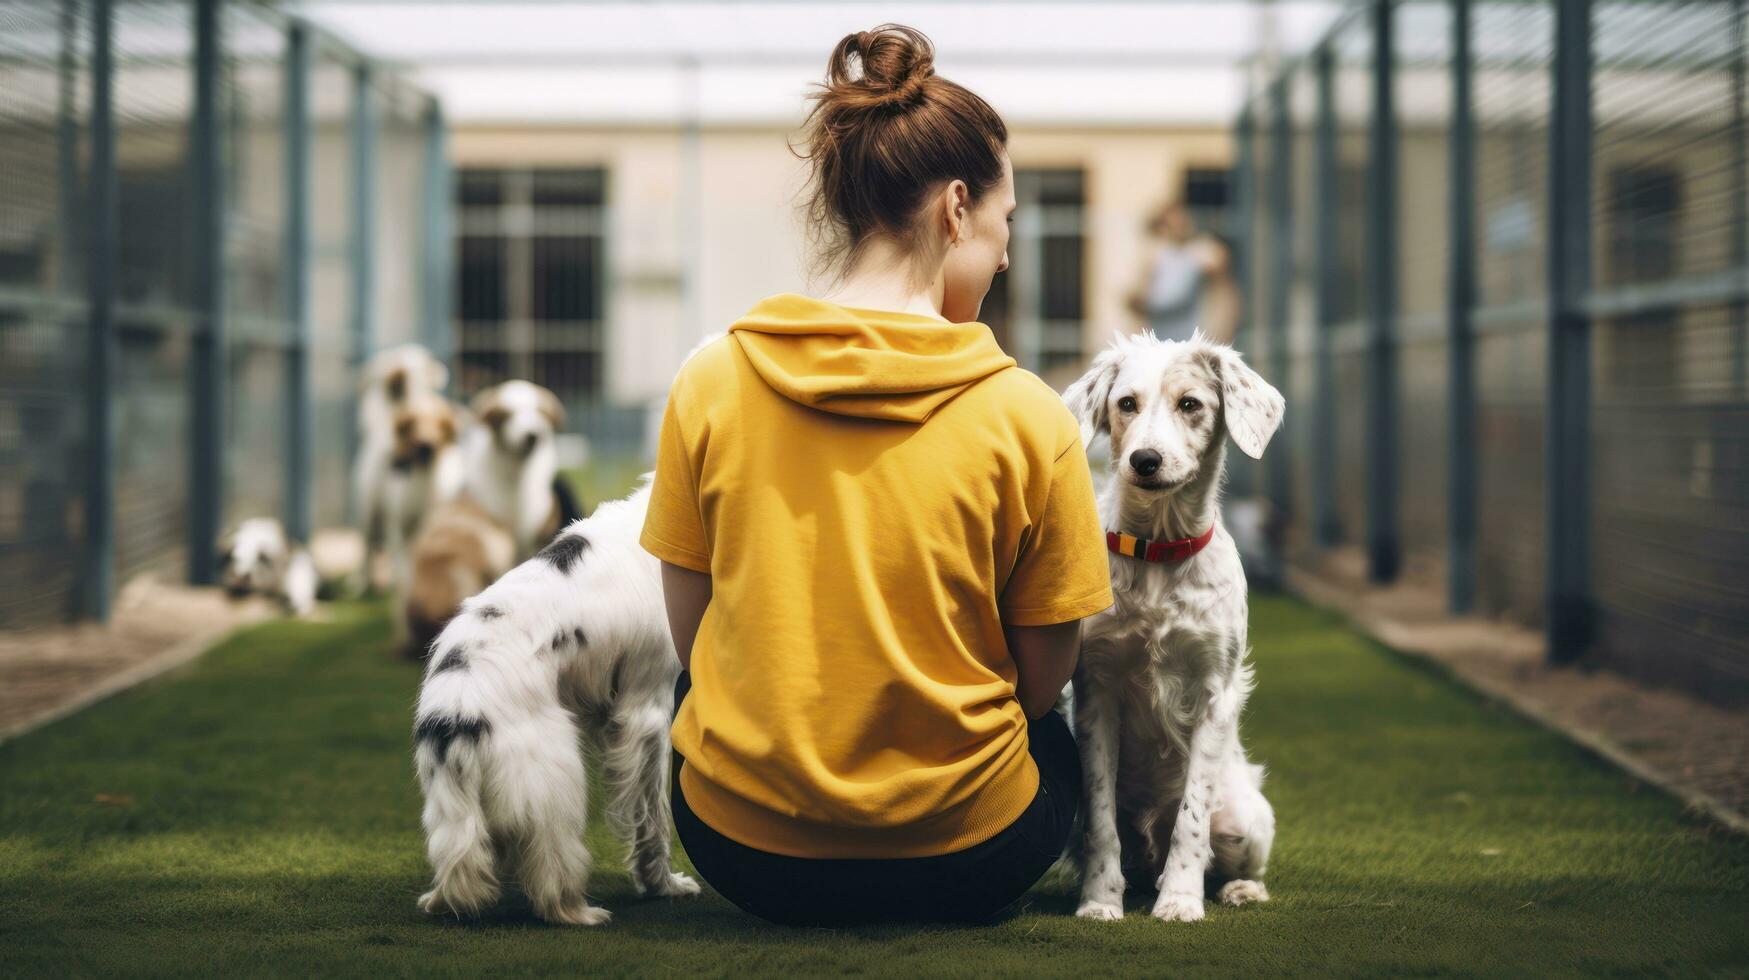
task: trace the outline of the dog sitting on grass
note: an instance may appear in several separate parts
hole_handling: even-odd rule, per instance
[[[277,598],[293,615],[306,616],[313,610],[319,587],[319,576],[309,551],[288,535],[280,521],[272,518],[251,518],[243,521],[219,541],[218,558],[221,584],[231,596],[259,594]]]
[[[1127,870],[1145,876],[1160,888],[1152,915],[1168,922],[1203,919],[1205,874],[1224,880],[1216,897],[1230,906],[1269,899],[1262,880],[1275,832],[1274,812],[1262,792],[1263,768],[1249,762],[1239,736],[1239,720],[1253,681],[1247,646],[1247,583],[1233,539],[1217,520],[1227,437],[1253,458],[1260,457],[1284,414],[1284,399],[1230,348],[1198,336],[1189,341],[1162,341],[1147,335],[1118,339],[1063,396],[1082,423],[1085,443],[1100,433],[1109,436],[1112,472],[1098,487],[1097,501],[1108,532],[1114,606],[1085,621],[1081,657],[1073,680],[1075,728],[1083,762],[1086,800],[1080,917],[1120,919]]]
[[[641,895],[681,896],[698,893],[698,883],[671,868],[668,733],[679,666],[666,620],[658,561],[637,544],[650,495],[648,477],[629,498],[602,504],[591,517],[573,524],[536,555],[466,602],[431,647],[415,715],[415,769],[425,798],[422,820],[435,879],[418,904],[426,912],[474,916],[499,897],[501,870],[515,876],[539,917],[559,924],[598,925],[610,919],[607,910],[590,904],[586,893],[591,856],[584,842],[587,782],[581,734],[598,739],[608,792],[607,822],[628,843],[632,881]]]

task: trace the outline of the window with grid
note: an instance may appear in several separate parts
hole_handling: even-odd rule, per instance
[[[603,390],[606,171],[599,168],[575,169],[463,169],[457,173],[456,309],[457,367],[460,390],[466,395],[511,378],[527,379],[550,389],[569,407],[598,403]]]
[[[1009,250],[1010,268],[995,278],[980,316],[1022,368],[1042,373],[1063,365],[1072,365],[1081,360],[1086,303],[1084,260],[1086,252],[1084,171],[1077,169],[1020,169],[1014,173],[1017,205]]]

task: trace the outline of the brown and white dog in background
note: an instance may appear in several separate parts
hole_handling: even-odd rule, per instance
[[[465,487],[465,461],[459,444],[463,421],[459,408],[436,394],[422,394],[408,400],[394,416],[392,452],[384,492],[384,545],[389,557],[395,596],[404,600],[411,581],[411,548],[428,516],[441,505],[456,498]]]
[[[418,344],[405,344],[378,351],[366,365],[359,380],[358,449],[353,463],[352,488],[355,510],[364,538],[362,587],[368,589],[378,585],[373,574],[375,557],[386,548],[388,538],[387,509],[396,444],[395,427],[398,413],[412,401],[441,392],[449,379],[444,363]]]
[[[526,559],[552,540],[559,530],[583,516],[574,496],[559,475],[556,438],[565,421],[565,410],[553,391],[527,381],[511,380],[480,392],[470,404],[479,426],[468,434],[468,495],[509,529],[515,540],[517,561]]]
[[[467,494],[440,505],[427,520],[412,548],[410,585],[399,605],[405,657],[416,660],[426,656],[432,643],[458,611],[465,600],[483,591],[517,564],[515,543],[507,528]]]
[[[435,509],[412,546],[411,581],[401,604],[408,657],[420,658],[465,600],[479,593],[520,561],[531,556],[580,515],[575,499],[558,473],[555,437],[565,418],[562,406],[552,391],[525,381],[509,381],[479,393],[471,405],[477,423],[464,435],[466,480],[461,495]]]

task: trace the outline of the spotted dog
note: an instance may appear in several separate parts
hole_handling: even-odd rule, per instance
[[[1087,806],[1081,857],[1083,880],[1079,916],[1096,919],[1120,919],[1127,871],[1143,874],[1160,889],[1151,914],[1165,921],[1195,921],[1204,917],[1205,875],[1221,881],[1215,897],[1228,905],[1268,899],[1262,879],[1274,836],[1274,813],[1262,791],[1263,769],[1249,762],[1239,736],[1240,717],[1254,678],[1247,657],[1247,584],[1234,541],[1217,519],[1227,437],[1253,458],[1260,457],[1283,416],[1284,399],[1229,348],[1198,335],[1189,341],[1163,341],[1147,334],[1117,339],[1063,395],[1090,445],[1098,433],[1110,436],[1111,472],[1096,494],[1107,533],[1115,605],[1084,623],[1082,654],[1073,681],[1076,731],[1083,761]]]
[[[432,645],[415,714],[415,767],[425,800],[422,818],[434,880],[417,904],[427,912],[474,916],[498,899],[501,870],[517,879],[539,917],[560,924],[598,925],[610,914],[586,898],[591,855],[584,843],[587,779],[579,730],[599,739],[608,794],[607,821],[629,845],[632,882],[642,895],[680,896],[698,893],[697,883],[671,868],[668,733],[679,666],[666,622],[658,561],[637,544],[650,493],[648,477],[629,498],[602,504],[590,518],[572,524],[542,550],[466,602]]]

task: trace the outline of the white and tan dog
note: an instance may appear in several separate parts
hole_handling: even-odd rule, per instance
[[[448,383],[448,370],[442,362],[418,344],[405,344],[379,351],[368,361],[359,380],[358,449],[353,463],[352,484],[355,513],[365,537],[363,574],[365,587],[373,587],[372,567],[376,556],[387,544],[386,518],[395,450],[395,420],[401,409],[414,400],[441,392]]]
[[[384,480],[383,509],[384,547],[389,556],[394,594],[403,605],[411,582],[411,546],[429,514],[441,505],[458,497],[465,485],[465,462],[459,444],[464,419],[455,405],[437,394],[422,394],[408,399],[395,414],[389,472]]]
[[[288,536],[281,522],[272,518],[251,518],[243,521],[219,541],[220,584],[233,596],[260,594],[276,598],[294,615],[306,615],[313,610],[319,586],[317,569],[308,550]]]
[[[555,924],[598,925],[610,914],[586,899],[591,856],[584,842],[587,783],[582,733],[599,738],[608,790],[607,821],[627,843],[632,882],[640,894],[674,896],[698,893],[697,882],[672,870],[669,727],[679,666],[665,616],[659,562],[638,544],[649,495],[649,479],[627,499],[602,504],[592,516],[569,526],[543,550],[467,601],[432,646],[415,713],[415,767],[425,800],[422,820],[435,879],[418,906],[428,912],[474,916],[497,899],[501,870],[514,875],[538,916]]]
[[[552,391],[527,381],[510,380],[476,394],[470,406],[479,425],[470,430],[467,441],[468,459],[467,494],[508,529],[515,540],[517,560],[526,559],[553,539],[560,529],[582,516],[575,498],[558,474],[556,437],[565,420],[565,409]]]
[[[1115,605],[1085,622],[1081,658],[1073,680],[1075,725],[1083,762],[1087,809],[1080,857],[1083,877],[1079,917],[1121,919],[1126,870],[1144,870],[1160,889],[1151,914],[1163,920],[1192,921],[1204,918],[1205,874],[1225,880],[1216,897],[1232,906],[1269,898],[1262,880],[1274,835],[1274,813],[1261,791],[1263,768],[1249,762],[1239,736],[1239,719],[1253,682],[1247,643],[1247,586],[1234,541],[1217,520],[1227,435],[1251,457],[1260,457],[1283,416],[1284,400],[1230,348],[1197,336],[1189,341],[1161,341],[1148,334],[1117,339],[1063,395],[1083,425],[1084,442],[1109,435],[1112,471],[1099,489],[1098,504],[1107,529]]]

